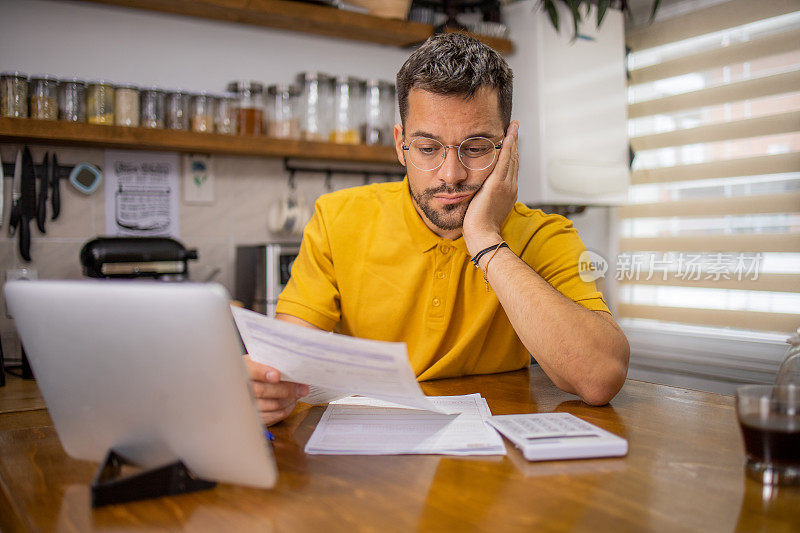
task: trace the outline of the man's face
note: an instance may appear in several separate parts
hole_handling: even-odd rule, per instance
[[[415,206],[428,227],[440,236],[454,238],[460,235],[463,222],[470,201],[494,168],[497,159],[490,167],[479,171],[469,170],[459,161],[457,147],[463,140],[473,137],[485,137],[497,144],[503,139],[504,131],[498,104],[497,90],[482,88],[473,97],[467,100],[461,95],[441,95],[418,89],[412,89],[409,93],[405,132],[400,124],[395,126],[394,134],[398,158],[406,167],[410,190]],[[417,137],[427,137],[435,139],[446,145],[457,145],[447,149],[446,159],[439,168],[431,171],[424,171],[414,167],[408,160],[408,153],[403,150],[403,143],[407,146]]]

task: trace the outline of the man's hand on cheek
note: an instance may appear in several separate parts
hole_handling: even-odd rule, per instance
[[[518,122],[512,121],[509,127],[496,165],[470,203],[465,216],[463,226],[463,236],[469,252],[473,255],[482,249],[502,241],[500,230],[502,224],[515,204],[517,196],[517,181],[519,157],[517,140]]]

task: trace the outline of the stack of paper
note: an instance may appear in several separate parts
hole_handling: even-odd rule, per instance
[[[472,395],[428,397],[439,410],[457,413],[451,415],[399,406],[388,402],[362,397],[351,397],[332,402],[326,410],[305,448],[307,454],[436,454],[459,455],[505,455],[506,451],[501,436],[485,422],[491,415],[488,405],[479,393]]]
[[[415,408],[447,413],[432,403],[423,393],[410,366],[405,344],[362,339],[315,330],[272,319],[249,310],[231,307],[237,327],[251,358],[260,363],[271,366],[281,372],[283,380],[307,384],[311,387],[311,394],[303,400],[312,404],[324,403],[353,394],[362,395]]]
[[[424,395],[410,366],[405,344],[366,340],[314,330],[271,319],[248,310],[232,307],[233,316],[251,359],[280,370],[283,380],[309,384],[313,394],[303,400],[312,403],[331,402],[306,447],[306,452],[313,454],[416,454],[505,455],[505,447],[501,437],[486,421],[491,415],[487,403],[480,395],[429,397]],[[354,394],[358,396],[339,399]]]

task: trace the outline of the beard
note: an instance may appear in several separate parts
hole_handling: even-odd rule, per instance
[[[433,205],[435,195],[443,193],[452,194],[459,194],[470,193],[478,190],[480,186],[460,184],[451,187],[444,184],[438,187],[426,189],[419,193],[414,190],[409,182],[408,186],[410,194],[414,202],[422,211],[431,223],[441,230],[450,231],[463,227],[463,223],[470,201],[444,205],[438,208]]]

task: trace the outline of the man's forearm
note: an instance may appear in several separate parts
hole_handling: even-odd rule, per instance
[[[587,403],[599,405],[607,403],[622,387],[627,373],[629,346],[627,340],[610,315],[601,311],[590,311],[561,294],[523,261],[507,248],[500,249],[489,264],[488,279],[519,338],[555,384],[561,389],[578,395]],[[486,260],[481,260],[481,266],[485,268]]]
[[[320,328],[309,322],[291,315],[281,313],[277,313],[275,317],[277,320],[281,320],[290,323],[308,328],[313,329],[319,330]]]

